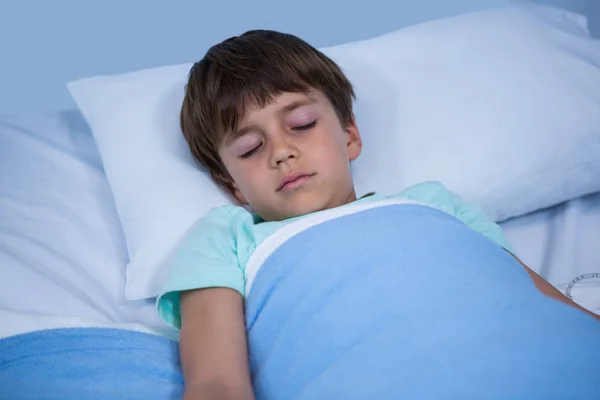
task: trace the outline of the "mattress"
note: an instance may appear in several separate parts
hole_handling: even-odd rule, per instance
[[[153,301],[128,301],[124,299],[125,268],[127,261],[126,245],[111,194],[96,147],[88,127],[78,111],[66,110],[43,114],[4,116],[0,120],[0,337],[38,330],[62,327],[114,327],[142,331],[164,336],[174,335],[158,320]],[[533,269],[563,291],[569,289],[574,300],[596,312],[600,312],[600,257],[597,246],[600,241],[600,192],[508,221],[502,224],[518,256]]]

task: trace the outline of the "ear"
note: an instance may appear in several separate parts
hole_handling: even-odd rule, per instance
[[[358,158],[362,150],[362,141],[358,127],[355,120],[354,115],[351,121],[347,124],[345,130],[347,137],[347,149],[348,153],[349,161],[353,161]]]

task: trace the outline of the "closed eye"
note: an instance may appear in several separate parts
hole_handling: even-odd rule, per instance
[[[240,158],[245,159],[249,158],[253,155],[260,149],[261,145],[258,145],[251,150],[239,156]]]
[[[308,124],[300,126],[297,126],[293,128],[294,130],[303,131],[308,130],[312,128],[316,125],[316,120]]]

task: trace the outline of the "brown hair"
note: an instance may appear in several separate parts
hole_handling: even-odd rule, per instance
[[[231,178],[219,156],[218,149],[225,135],[235,131],[248,106],[266,106],[276,95],[286,92],[308,92],[312,90],[321,90],[331,103],[343,125],[353,121],[352,106],[354,92],[351,84],[337,65],[325,55],[304,41],[292,35],[266,30],[254,30],[226,40],[210,48],[204,57],[191,68],[180,117],[181,129],[194,158],[209,171],[216,183],[229,190],[233,190]]]

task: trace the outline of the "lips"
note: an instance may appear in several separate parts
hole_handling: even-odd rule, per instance
[[[277,191],[281,191],[285,192],[292,191],[300,187],[315,174],[310,174],[298,172],[292,172],[294,173],[289,173],[284,176],[279,185]]]

